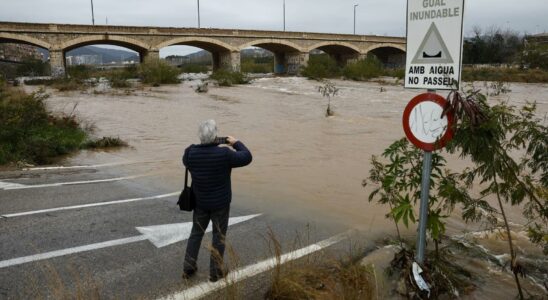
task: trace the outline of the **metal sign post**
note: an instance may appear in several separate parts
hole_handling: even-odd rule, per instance
[[[464,0],[407,0],[407,28],[405,88],[420,89],[428,89],[428,93],[422,94],[412,99],[407,106],[404,112],[403,126],[407,137],[414,145],[424,150],[418,235],[416,249],[416,262],[423,264],[425,255],[426,231],[428,216],[428,205],[432,157],[432,151],[443,147],[452,137],[451,125],[452,121],[452,115],[442,118],[442,113],[446,100],[439,95],[435,94],[435,90],[450,90],[458,87],[461,77],[463,30]]]
[[[421,196],[419,218],[419,224],[417,241],[416,248],[416,261],[421,265],[424,261],[425,250],[426,240],[426,229],[428,214],[428,202],[429,196],[430,178],[431,172],[432,152],[426,150],[424,153],[422,171]]]
[[[432,152],[444,146],[452,137],[453,133],[451,129],[453,119],[452,115],[447,115],[442,118],[443,109],[448,100],[430,90],[428,93],[421,94],[413,98],[406,107],[403,116],[403,125],[406,136],[410,142],[424,151],[423,165],[422,170],[421,193],[418,234],[416,248],[416,260],[419,264],[424,262],[426,239],[426,231],[428,216],[428,205],[432,158]]]

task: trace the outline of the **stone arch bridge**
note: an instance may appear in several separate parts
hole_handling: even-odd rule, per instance
[[[401,65],[406,61],[404,55],[406,47],[404,38],[395,37],[353,35],[295,32],[265,31],[249,30],[150,27],[50,24],[0,22],[0,42],[19,43],[29,44],[49,50],[53,76],[61,76],[65,75],[65,52],[87,45],[104,44],[121,46],[138,52],[142,61],[159,58],[159,52],[162,48],[175,45],[185,45],[197,47],[209,51],[213,58],[213,70],[221,68],[240,71],[240,50],[251,47],[259,47],[271,51],[274,55],[276,73],[296,74],[308,61],[310,52],[317,49],[323,51],[333,57],[341,64],[364,57],[370,53],[376,55],[384,64]]]

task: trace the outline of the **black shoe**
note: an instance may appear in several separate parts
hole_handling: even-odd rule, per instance
[[[194,270],[185,270],[182,275],[182,279],[186,280],[192,277],[196,272],[195,268]]]

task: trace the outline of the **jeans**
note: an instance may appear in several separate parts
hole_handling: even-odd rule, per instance
[[[210,277],[214,277],[219,278],[223,276],[224,269],[223,266],[223,259],[225,248],[225,240],[228,224],[230,207],[228,206],[225,208],[211,211],[207,210],[203,210],[196,207],[193,213],[193,225],[187,245],[184,263],[184,271],[189,272],[197,270],[197,259],[202,239],[211,219],[212,222],[212,229],[213,233],[212,242],[212,250],[210,260]]]

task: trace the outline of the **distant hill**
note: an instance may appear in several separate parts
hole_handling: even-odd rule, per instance
[[[139,61],[139,55],[135,52],[124,50],[104,48],[93,46],[86,46],[66,52],[66,56],[91,55],[101,55],[103,63],[107,64],[113,62],[119,63],[123,61]],[[201,49],[200,51],[183,56],[189,59],[190,63],[203,63],[212,61],[211,53]],[[241,55],[242,58],[255,57],[261,57],[272,56],[272,53],[261,48],[251,48],[242,50]],[[38,49],[45,57],[47,57],[47,50],[39,48]]]
[[[183,57],[187,58],[190,63],[199,63],[210,62],[212,59],[211,53],[204,50],[200,50],[200,51],[190,54],[183,56]],[[274,55],[269,51],[259,48],[252,48],[250,49],[246,49],[242,50],[241,54],[241,58],[246,58],[253,57],[251,58],[262,57],[266,57]],[[176,57],[178,56],[173,56]]]
[[[106,64],[114,62],[116,63],[120,63],[124,61],[139,61],[139,55],[135,52],[124,50],[105,48],[98,47],[94,46],[86,46],[66,52],[66,56],[92,55],[98,55],[102,57],[102,63]]]

